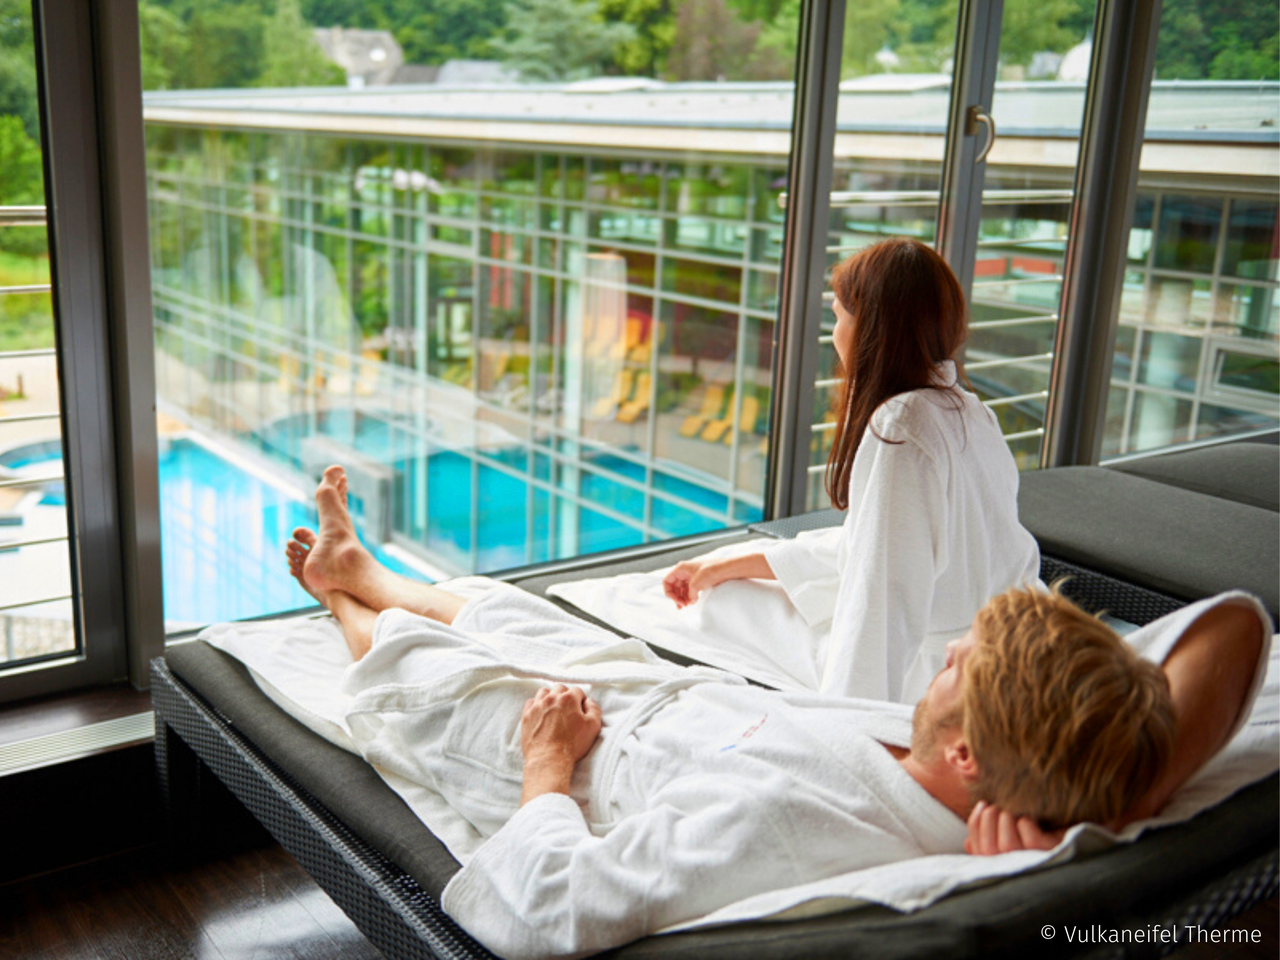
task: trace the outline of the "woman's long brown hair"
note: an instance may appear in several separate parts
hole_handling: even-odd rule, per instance
[[[953,358],[967,335],[967,309],[960,285],[946,262],[932,248],[912,239],[894,238],[877,243],[844,260],[833,271],[832,286],[836,299],[853,317],[854,337],[837,406],[837,425],[825,476],[826,490],[836,508],[847,509],[853,459],[878,407],[893,396],[921,388],[950,389],[933,382],[935,364]],[[876,435],[881,441],[896,442]]]

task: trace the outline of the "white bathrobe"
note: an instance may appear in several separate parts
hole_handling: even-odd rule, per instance
[[[595,952],[706,914],[754,895],[911,858],[962,851],[966,825],[911,778],[883,745],[909,746],[911,721],[907,706],[765,690],[711,668],[682,668],[658,659],[641,642],[616,638],[515,587],[499,585],[467,603],[450,627],[391,609],[377,620],[371,652],[347,672],[343,685],[353,698],[345,718],[355,745],[378,768],[436,790],[487,839],[446,888],[443,908],[484,945],[508,960]],[[599,742],[575,770],[571,796],[549,794],[519,807],[523,769],[518,733],[523,702],[548,681],[582,684],[600,704],[605,722]],[[1186,614],[1162,637],[1151,653],[1162,659],[1194,614]]]
[[[976,612],[993,596],[1010,587],[1038,583],[1039,553],[1035,540],[1017,519],[1018,470],[994,416],[974,395],[956,385],[955,363],[948,361],[937,366],[937,382],[953,385],[952,391],[917,390],[890,399],[878,408],[854,458],[846,519],[841,527],[805,533],[765,548],[766,560],[813,635],[777,640],[808,645],[816,659],[817,690],[827,694],[915,703],[945,662],[945,642],[965,635]]]

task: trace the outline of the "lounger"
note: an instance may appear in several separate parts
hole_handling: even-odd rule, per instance
[[[687,438],[691,438],[697,435],[702,431],[709,421],[719,417],[724,404],[725,392],[725,386],[720,384],[714,384],[707,387],[699,413],[686,417],[679,430],[680,435]]]
[[[438,910],[438,896],[459,864],[364,761],[313,735],[263,696],[241,665],[200,641],[176,646],[152,665],[157,728],[157,756],[171,837],[180,840],[197,832],[216,777],[305,867],[387,957],[482,957],[490,955]],[[1274,894],[1277,888],[1278,780],[1273,776],[1184,824],[1164,829],[1100,855],[951,896],[912,915],[874,907],[784,923],[752,922],[642,939],[610,954],[628,958],[972,957],[1040,955],[1046,946],[1040,931],[1045,923],[1147,928],[1155,924],[1214,926]],[[839,519],[830,511],[664,546],[511,573],[506,579],[539,594],[556,580],[654,569],[758,533],[787,535]],[[1068,591],[1089,608],[1102,606],[1129,622],[1144,623],[1177,608],[1181,600],[1073,564],[1046,557],[1042,573],[1048,580],[1072,574]],[[1056,943],[1062,955],[1086,953],[1097,945]]]

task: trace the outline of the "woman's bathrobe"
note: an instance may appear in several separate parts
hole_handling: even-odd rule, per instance
[[[945,662],[945,642],[964,635],[977,611],[993,596],[1012,586],[1038,584],[1039,554],[1036,542],[1019,521],[1017,511],[1018,470],[994,416],[974,395],[958,386],[955,364],[949,360],[937,366],[936,381],[950,390],[922,389],[893,397],[877,409],[857,451],[851,473],[848,510],[842,526],[811,532],[765,547],[765,558],[810,633],[776,641],[803,644],[812,650],[820,693],[914,704]]]
[[[343,686],[352,699],[345,718],[356,748],[380,770],[434,789],[487,839],[445,889],[441,904],[482,944],[508,960],[596,952],[759,894],[924,855],[962,852],[966,823],[927,792],[885,748],[910,746],[911,710],[901,705],[766,690],[716,669],[680,667],[657,658],[645,644],[601,630],[530,594],[496,583],[464,606],[450,627],[393,609],[378,617],[371,651],[345,674]],[[519,721],[525,700],[549,681],[581,684],[601,706],[604,724],[598,743],[576,767],[569,796],[550,793],[520,807],[523,768]],[[1207,600],[1149,628],[1149,656],[1160,661]]]

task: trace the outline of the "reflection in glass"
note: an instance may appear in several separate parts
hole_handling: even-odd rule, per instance
[[[1224,250],[1222,272],[1250,280],[1277,280],[1277,258],[1280,254],[1280,232],[1277,221],[1280,210],[1280,203],[1238,199],[1231,202],[1226,245]]]
[[[1158,268],[1192,272],[1208,273],[1213,270],[1218,234],[1221,227],[1223,201],[1174,196],[1165,196],[1162,203],[1156,244],[1154,265]]]

